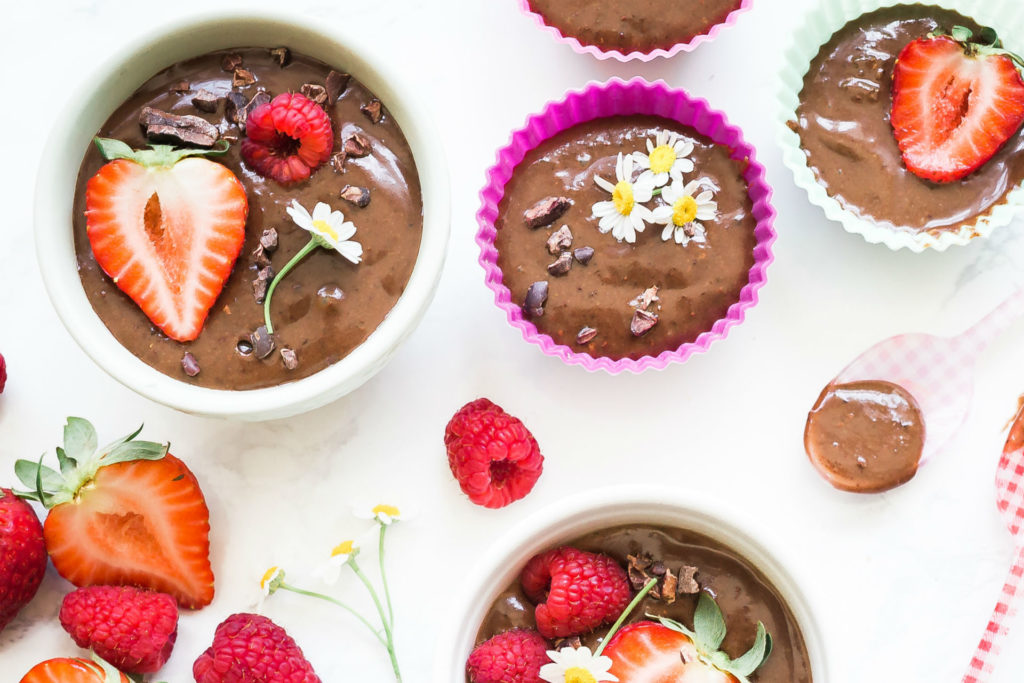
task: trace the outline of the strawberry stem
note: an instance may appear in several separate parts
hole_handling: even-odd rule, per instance
[[[312,591],[299,588],[284,582],[282,582],[278,588],[298,594],[323,600],[340,607],[347,611],[355,617],[368,628],[381,643],[383,645],[387,646],[387,642],[373,626],[370,622],[355,610],[349,606],[336,599],[326,595]]]
[[[640,602],[654,587],[657,583],[657,579],[650,579],[628,605],[611,627],[594,653],[595,657],[599,656],[628,616],[636,607]]]
[[[269,334],[273,334],[274,330],[271,320],[271,302],[273,294],[276,289],[279,282],[300,262],[310,253],[322,244],[316,237],[313,237],[282,269],[274,278],[269,286],[265,297],[264,308],[265,325]]]

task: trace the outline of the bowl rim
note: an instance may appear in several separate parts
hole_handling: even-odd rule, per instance
[[[522,568],[531,555],[593,530],[627,523],[665,524],[685,527],[721,542],[760,571],[783,599],[801,630],[815,681],[823,683],[829,680],[825,647],[819,620],[804,588],[809,584],[794,567],[800,567],[782,552],[773,534],[723,501],[702,491],[647,484],[625,484],[589,489],[542,508],[521,521],[499,537],[494,538],[490,548],[472,569],[454,601],[452,612],[443,629],[435,655],[433,680],[439,683],[465,683],[465,662],[474,643],[479,624],[495,596]],[[649,517],[661,514],[660,522]]]
[[[300,34],[307,42],[300,51],[321,59],[327,52],[344,59],[345,67],[382,100],[400,125],[414,155],[423,201],[423,227],[419,251],[407,287],[376,330],[344,358],[309,377],[265,388],[242,390],[214,389],[193,385],[164,374],[137,358],[114,338],[90,305],[78,274],[70,217],[73,210],[74,184],[63,200],[54,202],[52,186],[66,186],[64,163],[71,155],[76,179],[84,145],[78,145],[80,117],[73,114],[58,119],[44,148],[37,177],[34,205],[37,261],[50,301],[66,329],[86,354],[114,379],[145,397],[184,412],[216,417],[257,420],[285,417],[316,408],[352,391],[379,371],[417,325],[434,297],[446,257],[450,228],[450,190],[444,150],[427,109],[418,105],[402,72],[389,66],[369,40],[340,27],[327,31],[303,16],[269,10],[213,10],[185,16],[122,44],[76,86],[65,108],[73,113],[90,111],[90,104],[100,109],[100,124],[124,98],[100,94],[104,86],[127,81],[122,88],[130,93],[159,69],[186,58],[165,56],[177,52],[193,55],[262,41],[245,37],[278,31],[293,38],[281,42],[294,44]],[[205,47],[176,51],[174,41],[192,33]],[[164,65],[156,68],[132,64],[137,59]]]
[[[486,183],[478,194],[480,205],[476,215],[478,227],[475,240],[480,250],[478,261],[485,272],[485,284],[493,293],[495,305],[504,312],[507,322],[519,331],[525,340],[539,347],[544,354],[557,357],[567,364],[583,366],[588,371],[602,370],[614,375],[624,371],[638,373],[651,369],[663,369],[673,362],[683,363],[693,355],[707,351],[711,344],[726,337],[731,329],[745,320],[746,312],[759,302],[759,290],[767,283],[767,269],[774,260],[773,245],[777,238],[774,226],[777,213],[772,203],[773,190],[766,177],[766,169],[757,159],[755,147],[745,139],[740,128],[730,123],[724,112],[714,109],[705,99],[692,95],[684,89],[671,87],[663,80],[648,81],[640,76],[627,81],[614,77],[602,82],[590,81],[578,90],[568,90],[560,99],[548,101],[541,110],[528,116],[523,126],[513,131],[505,144],[496,151],[494,164],[485,171]],[[747,163],[743,175],[755,220],[753,258],[747,281],[725,314],[692,341],[640,358],[596,356],[556,342],[523,316],[522,308],[512,301],[511,291],[504,283],[502,269],[497,265],[498,251],[494,243],[497,233],[495,225],[504,191],[516,168],[528,152],[555,135],[580,123],[610,116],[629,114],[653,114],[682,123],[732,150],[732,157]],[[658,98],[664,102],[675,99],[672,115],[663,114],[640,100],[645,97]],[[603,106],[614,108],[614,113],[597,111]],[[688,110],[693,123],[683,122]]]

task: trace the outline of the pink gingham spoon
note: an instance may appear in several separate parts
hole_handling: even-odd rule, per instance
[[[1019,290],[970,328],[953,338],[917,333],[894,336],[874,345],[841,371],[825,389],[808,416],[804,445],[813,464],[827,480],[839,489],[857,492],[879,492],[898,486],[913,477],[919,465],[939,451],[960,429],[970,409],[976,361],[986,347],[1024,312],[1024,290]]]
[[[1010,430],[997,470],[995,481],[997,507],[1001,512],[1014,539],[1017,548],[1014,562],[1011,567],[994,610],[963,679],[963,683],[983,683],[988,680],[998,655],[1000,642],[1007,632],[1005,622],[1012,614],[1011,608],[1024,576],[1024,402],[1022,402]]]

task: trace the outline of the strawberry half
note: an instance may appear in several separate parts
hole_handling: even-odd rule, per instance
[[[133,440],[139,431],[99,449],[95,430],[88,421],[70,417],[64,431],[64,447],[56,449],[61,472],[23,459],[15,463],[17,477],[32,491],[18,495],[40,501],[49,511],[43,529],[47,549],[56,571],[75,586],[130,585],[168,593],[183,607],[195,609],[208,605],[214,596],[214,578],[209,559],[209,511],[195,476],[180,460],[167,453],[167,445]]]
[[[135,151],[121,141],[96,138],[96,143],[107,162],[87,183],[86,198],[87,233],[96,261],[106,274],[141,308],[150,320],[171,339],[184,342],[197,338],[243,247],[248,206],[244,188],[235,175],[223,165],[196,155],[223,154],[227,147],[210,150],[182,149],[154,144],[150,150]]]
[[[917,176],[935,182],[950,182],[963,178],[983,165],[1019,130],[1024,119],[1024,80],[1015,62],[1018,58],[1002,50],[997,39],[991,34],[991,45],[970,42],[971,30],[955,26],[952,36],[934,35],[911,42],[899,54],[893,73],[891,123],[906,167]]]
[[[709,594],[701,593],[694,619],[694,631],[663,617],[660,622],[642,621],[622,627],[609,642],[602,653],[613,661],[608,673],[617,678],[619,683],[747,683],[747,677],[767,659],[771,649],[771,639],[763,625],[759,623],[755,642],[752,648],[739,658],[732,659],[719,648],[726,633],[725,622],[720,610]]]
[[[113,668],[110,664],[98,658],[92,660],[81,658],[55,658],[37,664],[21,678],[20,683],[131,683],[130,679],[122,673]]]

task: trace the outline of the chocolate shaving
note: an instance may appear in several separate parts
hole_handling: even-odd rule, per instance
[[[532,228],[537,228],[545,226],[553,222],[562,216],[568,209],[572,205],[572,201],[568,198],[551,196],[540,200],[524,212],[524,219],[527,225]]]
[[[526,317],[530,318],[543,316],[544,310],[544,306],[547,300],[549,285],[547,281],[537,281],[530,285],[527,292],[523,306]]]
[[[274,349],[275,345],[273,335],[269,333],[265,325],[260,325],[252,334],[250,338],[252,342],[255,355],[261,359],[267,358]]]
[[[370,192],[369,188],[346,185],[341,191],[340,196],[347,201],[361,208],[365,208],[370,202]]]
[[[331,163],[335,170],[340,173],[344,173],[344,167],[346,158],[346,154],[343,149],[343,151],[334,154],[331,158]]]
[[[569,647],[576,649],[582,648],[582,642],[580,636],[574,636],[570,637],[562,638],[555,641],[553,646],[555,650],[560,651],[564,648]]]
[[[264,247],[260,244],[258,244],[253,251],[251,255],[251,259],[258,269],[264,268],[270,265],[271,261]]]
[[[182,80],[170,87],[171,92],[178,93],[183,93],[191,91],[191,85],[189,81],[185,80]]]
[[[628,555],[627,575],[634,590],[640,591],[650,578],[646,571],[651,563],[650,555],[645,554],[639,555]]]
[[[237,124],[243,129],[248,117],[254,109],[262,105],[270,102],[272,98],[268,92],[260,90],[252,98],[247,101],[244,95],[236,92],[230,92],[227,96],[227,100],[225,112],[228,119]]]
[[[205,89],[200,89],[192,99],[191,102],[193,106],[201,111],[209,113],[213,113],[217,111],[221,98]]]
[[[347,88],[351,77],[349,74],[331,70],[328,74],[325,80],[325,84],[327,95],[327,103],[332,104],[336,102],[340,96]]]
[[[324,86],[318,84],[306,83],[299,88],[301,93],[314,102],[322,107],[325,106],[328,100],[328,95]]]
[[[212,147],[218,138],[219,133],[216,127],[201,117],[190,115],[179,116],[150,107],[144,107],[140,113],[139,122],[147,138],[155,142],[165,142],[202,147]]]
[[[360,111],[375,124],[379,123],[383,117],[383,111],[381,102],[378,99],[374,98],[360,107]]]
[[[371,150],[371,144],[370,140],[360,133],[354,133],[343,140],[343,149],[345,154],[350,157],[357,158],[361,158],[367,156]]]
[[[671,604],[675,602],[677,593],[678,581],[676,576],[672,573],[671,569],[666,569],[661,587],[661,597],[667,604]]]
[[[183,356],[181,363],[183,370],[188,377],[196,377],[200,372],[200,367],[194,356],[191,352],[186,351]]]
[[[596,251],[591,247],[585,246],[575,249],[573,253],[574,258],[582,265],[587,265],[592,259]]]
[[[684,565],[679,569],[677,595],[694,595],[700,592],[700,586],[695,577],[698,571],[698,567]]]
[[[289,370],[295,370],[298,366],[298,360],[295,351],[289,348],[281,348],[280,353],[284,366]]]
[[[572,233],[567,225],[564,225],[550,235],[546,243],[548,252],[553,255],[558,254],[571,246],[573,239]]]
[[[268,228],[263,231],[260,237],[259,242],[260,246],[267,252],[273,252],[278,246],[278,234],[276,228]]]
[[[282,46],[283,47],[274,48],[269,51],[273,59],[278,62],[279,66],[284,67],[290,63],[291,59],[291,54],[289,48]]]
[[[634,313],[630,326],[630,330],[633,335],[637,337],[642,336],[651,330],[658,322],[658,316],[643,309],[637,309]]]
[[[629,303],[629,305],[647,311],[653,303],[660,301],[660,299],[657,295],[659,288],[655,286],[647,288],[647,289]]]
[[[555,276],[562,276],[567,274],[570,270],[572,263],[572,256],[570,252],[562,252],[557,260],[547,266],[547,269],[549,273]]]
[[[223,56],[221,62],[221,67],[223,71],[232,72],[241,66],[243,59],[241,55],[237,53],[228,53]]]
[[[256,82],[256,78],[252,72],[243,68],[236,68],[233,73],[232,83],[233,87],[239,88],[251,85]]]
[[[273,280],[274,274],[272,267],[268,265],[259,269],[256,277],[252,282],[253,292],[256,304],[261,304],[264,302],[269,284]]]
[[[585,325],[578,333],[576,338],[577,344],[587,344],[597,336],[598,330]]]

